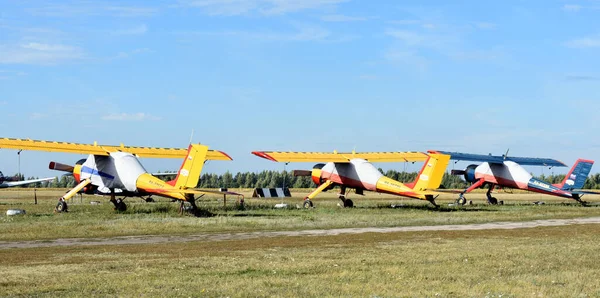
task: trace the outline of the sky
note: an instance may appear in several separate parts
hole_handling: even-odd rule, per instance
[[[191,140],[228,153],[235,161],[210,161],[203,170],[209,173],[273,170],[283,170],[285,166],[250,155],[253,150],[308,151],[415,151],[438,150],[502,154],[509,148],[512,156],[552,157],[571,165],[577,158],[600,159],[599,121],[600,105],[600,0],[466,1],[246,0],[112,1],[0,0],[0,137],[139,146],[186,147]],[[9,175],[20,171],[27,176],[56,176],[47,166],[50,160],[71,164],[85,156],[31,151],[21,153],[20,167],[16,151],[1,149],[0,170]],[[148,171],[178,170],[181,160],[141,160]],[[417,171],[416,165],[384,164],[382,168]],[[287,165],[288,170],[310,165]],[[554,170],[531,170],[545,175]]]

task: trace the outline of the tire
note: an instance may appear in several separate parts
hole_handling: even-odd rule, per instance
[[[344,200],[344,207],[347,208],[352,208],[354,207],[353,202],[351,199],[348,199]]]
[[[465,205],[467,202],[466,198],[461,196],[457,201],[457,204],[461,205]]]
[[[313,202],[310,200],[308,199],[304,201],[303,206],[304,208],[309,209],[307,208],[312,208],[313,206]]]
[[[123,212],[127,210],[127,206],[123,200],[119,199],[117,199],[116,210],[120,212]]]
[[[64,212],[68,212],[68,206],[66,202],[64,201],[59,201],[56,207],[55,208],[56,212],[60,213]]]
[[[498,204],[498,200],[494,197],[490,197],[489,199],[489,203],[493,205],[497,205]]]

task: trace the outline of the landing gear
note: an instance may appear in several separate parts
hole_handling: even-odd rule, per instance
[[[351,199],[342,199],[344,209],[345,208],[352,208],[354,207],[353,202]]]
[[[463,206],[467,203],[467,199],[465,198],[463,194],[460,194],[459,198],[457,199],[456,204],[459,205]]]
[[[127,206],[124,201],[123,199],[117,199],[111,198],[111,200],[110,200],[114,205],[114,210],[121,212],[123,212],[127,210]]]
[[[145,201],[151,203],[151,202],[155,202],[155,200],[151,197],[149,197],[145,199]]]
[[[55,206],[55,210],[57,213],[68,212],[68,206],[65,200],[61,198],[58,203],[56,207]]]
[[[490,184],[490,186],[486,194],[487,199],[488,203],[492,205],[496,205],[498,204],[498,200],[494,197],[493,198],[492,194],[491,194],[495,187],[495,185],[494,184]]]
[[[309,208],[313,208],[313,203],[310,199],[306,198],[305,199],[303,205],[303,207],[307,209]]]
[[[425,197],[427,201],[431,203],[435,208],[439,208],[441,206],[435,203],[435,198],[436,200],[437,196],[435,197],[432,195],[426,195]]]
[[[343,207],[346,208],[350,208],[354,207],[353,202],[351,199],[346,199],[345,194],[345,186],[339,194],[338,193],[338,197],[343,203]]]

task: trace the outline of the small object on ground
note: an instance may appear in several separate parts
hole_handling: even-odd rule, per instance
[[[468,205],[473,205],[473,201],[471,200],[469,200],[468,203]]]
[[[391,207],[392,208],[396,209],[394,208],[401,208],[405,206],[403,204],[399,204],[395,205],[397,204],[392,204]]]
[[[284,203],[278,203],[280,204],[276,204],[274,207],[277,209],[282,209],[287,208],[288,205]]]
[[[25,215],[26,213],[26,211],[22,209],[10,209],[6,211],[7,216],[21,215]]]
[[[535,205],[543,205],[546,203],[542,201],[536,201],[532,203]]]
[[[497,203],[500,205],[504,205],[504,201],[502,200]]]
[[[93,205],[99,205],[102,203],[99,201],[91,201],[90,204]]]

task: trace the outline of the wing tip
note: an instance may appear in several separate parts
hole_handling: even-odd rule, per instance
[[[254,151],[251,153],[259,157],[276,162],[278,161],[272,157],[267,153],[263,151]]]

